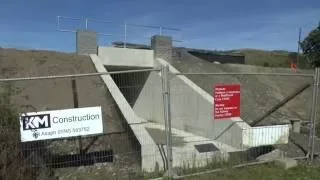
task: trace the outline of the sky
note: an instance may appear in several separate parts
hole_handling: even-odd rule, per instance
[[[0,46],[24,49],[42,49],[69,52],[75,52],[75,33],[58,31],[57,29],[75,30],[85,28],[85,20],[73,20],[61,17],[57,28],[57,16],[62,16],[78,18],[88,18],[88,29],[99,33],[98,44],[108,46],[114,41],[123,41],[125,37],[125,31],[124,24],[135,24],[176,28],[180,30],[170,30],[162,29],[162,34],[172,36],[175,41],[173,45],[195,48],[202,48],[214,50],[225,50],[249,48],[271,50],[282,50],[297,51],[299,28],[302,27],[302,39],[313,29],[317,26],[320,20],[320,0],[211,0],[56,0],[52,1],[42,0],[0,0]],[[139,43],[150,44],[150,36],[161,33],[158,28],[149,28],[127,25],[127,41],[133,43]],[[104,22],[95,20],[104,20]]]

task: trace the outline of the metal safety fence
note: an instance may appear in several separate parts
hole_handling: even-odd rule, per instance
[[[203,67],[201,72],[192,72],[192,68],[175,63],[179,71],[172,67],[167,71],[169,78],[164,78],[167,82],[169,100],[164,100],[169,113],[166,117],[168,131],[170,135],[167,141],[168,151],[168,172],[169,176],[183,177],[183,174],[225,166],[266,162],[277,158],[286,157],[298,159],[308,159],[312,162],[319,151],[316,131],[319,126],[317,120],[318,105],[319,69],[313,70],[302,70],[297,73],[293,73],[285,69],[263,69],[254,70],[234,65],[216,65],[214,70]],[[228,93],[228,89],[233,92],[237,94]],[[238,86],[239,90],[231,89]],[[232,99],[235,95],[240,97]]]
[[[187,67],[178,66],[177,70],[170,66],[163,64],[160,69],[148,69],[123,71],[107,68],[109,72],[97,73],[92,65],[82,64],[88,68],[88,73],[80,72],[79,68],[72,70],[74,74],[70,74],[70,69],[54,69],[49,73],[61,75],[47,76],[46,72],[32,76],[21,73],[2,76],[0,80],[1,145],[1,179],[14,179],[18,176],[25,179],[47,179],[57,177],[88,177],[88,179],[140,179],[147,175],[173,176],[180,177],[188,173],[225,166],[268,161],[266,154],[313,160],[318,153],[316,131],[318,127],[317,116],[317,106],[319,78],[319,70],[294,73],[274,70],[266,71],[242,70],[237,67],[216,65],[221,69],[193,72]],[[103,132],[73,136],[67,129],[67,124],[62,132],[70,135],[61,135],[56,138],[44,138],[56,135],[53,130],[41,135],[32,129],[22,129],[38,126],[26,121],[30,119],[20,118],[29,113],[62,114],[62,119],[56,119],[51,123],[70,123],[74,120],[68,120],[67,115],[58,110],[78,109],[101,106],[101,124]],[[241,103],[228,104],[228,98],[232,97],[236,92]],[[241,89],[232,89],[230,93],[222,92],[227,85],[239,86]],[[40,128],[48,128],[42,115],[38,120]],[[88,131],[72,124],[71,131]],[[99,125],[99,121],[90,123],[88,127]],[[30,133],[25,138],[30,140],[22,140],[24,132]],[[225,73],[223,68],[228,68],[229,73]],[[230,111],[236,108],[241,111]],[[219,102],[219,98],[227,98]],[[236,117],[231,117],[234,112]]]
[[[131,108],[137,98],[137,93],[142,89],[145,78],[154,69],[123,71],[113,71],[105,73],[96,73],[90,62],[87,67],[90,73],[80,73],[80,69],[73,69],[74,73],[81,74],[69,74],[71,69],[55,69],[50,73],[62,75],[44,76],[34,76],[20,72],[2,77],[0,81],[1,145],[1,179],[50,179],[72,177],[77,179],[84,176],[90,179],[141,179],[142,175],[141,164],[141,147],[137,138],[133,131],[129,121],[123,112],[129,113],[131,118],[135,118]],[[76,118],[77,115],[82,116],[82,109],[90,113],[90,107],[101,107],[101,122],[92,118],[91,113],[84,119]],[[101,77],[111,77],[117,86],[107,88]],[[114,95],[109,92],[120,91],[125,96],[125,101],[115,101]],[[77,125],[89,120],[93,121],[85,125]],[[47,123],[46,114],[48,114],[51,122]],[[101,127],[103,131],[99,133]]]

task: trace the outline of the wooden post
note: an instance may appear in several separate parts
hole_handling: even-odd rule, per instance
[[[73,98],[74,108],[79,108],[78,98],[77,87],[76,80],[74,79],[70,80],[72,81],[72,88]],[[80,135],[78,138],[79,148],[79,152],[81,156],[83,153],[82,143],[82,139]]]

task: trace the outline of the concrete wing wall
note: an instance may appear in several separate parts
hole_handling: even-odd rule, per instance
[[[244,122],[239,118],[220,121],[213,121],[212,116],[213,98],[185,77],[183,76],[172,76],[170,81],[171,109],[172,127],[211,139],[216,139],[224,143],[240,148],[242,143],[242,131],[243,127],[237,124]],[[164,124],[161,75],[159,72],[151,72],[133,108],[137,115],[147,120]],[[172,67],[170,67],[170,71],[177,71]],[[160,60],[159,60],[160,63],[166,63]],[[250,126],[245,126],[245,128],[250,128]],[[232,131],[229,129],[232,125]]]
[[[239,149],[274,144],[284,144],[288,143],[289,125],[272,126],[251,127],[240,118],[233,118],[222,120],[213,120],[213,97],[204,91],[187,78],[181,75],[176,76],[170,76],[171,113],[172,127],[181,130],[201,136],[227,144]],[[149,121],[152,121],[164,124],[162,91],[161,74],[158,72],[151,72],[136,102],[133,107],[134,111],[140,116]],[[179,73],[176,69],[170,66],[170,71],[174,73]],[[166,64],[168,63],[158,58],[157,62],[161,64]]]
[[[111,66],[124,66],[129,67],[127,66],[138,67],[153,67],[154,63],[153,56],[153,50],[152,50],[130,49],[126,48],[104,47],[98,47],[98,55],[102,61],[104,65]]]
[[[147,120],[153,122],[158,122],[164,124],[163,115],[163,103],[162,96],[161,79],[160,72],[150,72],[150,74],[146,81],[144,86],[139,95],[133,107],[133,109],[136,113],[138,116],[142,117]]]

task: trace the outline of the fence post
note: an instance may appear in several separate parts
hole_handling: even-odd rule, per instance
[[[126,48],[127,34],[127,24],[124,24],[124,48]]]
[[[78,94],[77,90],[77,86],[76,79],[72,78],[71,81],[72,85],[72,89],[73,99],[74,108],[79,108]],[[80,136],[78,136],[79,150],[80,159],[82,162],[83,152],[82,141],[82,137]]]
[[[60,16],[57,16],[57,31],[61,30],[60,29]]]
[[[88,20],[89,19],[85,18],[85,29],[88,30]]]
[[[320,68],[316,68],[315,71],[313,82],[313,91],[312,98],[311,115],[311,127],[309,137],[309,153],[311,162],[313,162],[314,156],[315,147],[314,146],[315,142],[316,128],[317,108],[318,95],[319,83]]]
[[[165,126],[166,141],[167,151],[167,158],[168,170],[166,175],[171,178],[173,177],[173,169],[172,162],[173,164],[172,153],[172,140],[171,125],[171,121],[170,102],[170,91],[169,72],[169,67],[167,64],[166,66],[162,65],[161,71],[162,77],[162,84],[163,102]]]

